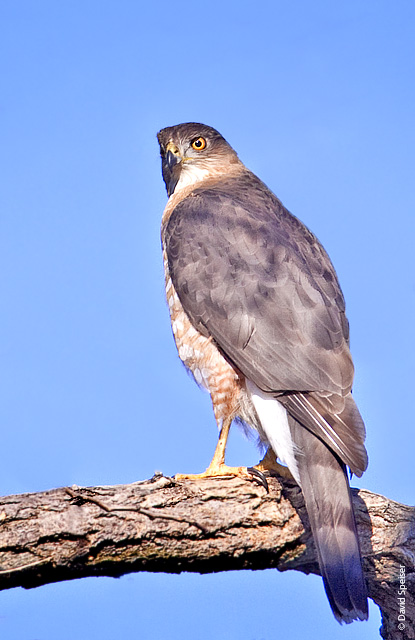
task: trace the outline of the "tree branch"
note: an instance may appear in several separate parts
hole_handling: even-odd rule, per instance
[[[18,586],[29,588],[48,583],[96,575],[117,576],[131,572],[144,571],[177,573],[187,571],[204,573],[240,569],[295,569],[308,573],[319,573],[301,490],[288,480],[269,478],[269,494],[258,483],[234,478],[220,478],[177,482],[160,474],[147,481],[111,487],[63,488],[40,493],[11,496],[0,499],[0,590]],[[363,490],[353,490],[353,498],[369,594],[381,609],[383,620],[381,635],[386,640],[406,640],[415,638],[415,509]]]

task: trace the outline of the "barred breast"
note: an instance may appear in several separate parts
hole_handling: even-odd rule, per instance
[[[240,405],[241,395],[245,387],[243,378],[235,370],[224,358],[210,337],[206,338],[197,331],[190,321],[181,304],[169,274],[168,261],[164,246],[163,251],[166,296],[170,314],[172,329],[179,356],[185,366],[192,374],[197,384],[205,389],[210,393],[216,420],[219,428],[226,417],[235,418],[240,412]]]

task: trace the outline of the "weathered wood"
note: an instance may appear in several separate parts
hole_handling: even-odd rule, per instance
[[[289,569],[319,573],[300,489],[288,480],[273,478],[269,479],[269,493],[254,481],[231,478],[206,479],[198,482],[180,481],[158,475],[150,480],[129,485],[86,488],[75,487],[56,489],[46,492],[0,498],[0,590],[18,586],[30,588],[47,583],[95,575],[118,576],[130,572],[145,571],[177,573],[187,571],[204,573],[240,569],[262,569],[274,567],[282,571]],[[353,497],[370,597],[380,606],[383,618],[381,637],[390,640],[415,639],[415,509],[363,490],[353,490]],[[398,611],[401,603],[406,611]]]

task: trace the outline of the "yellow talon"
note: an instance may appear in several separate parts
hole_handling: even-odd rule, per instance
[[[225,450],[228,436],[232,420],[227,418],[223,423],[213,458],[208,468],[203,473],[197,474],[176,474],[174,479],[179,480],[189,479],[192,480],[197,480],[212,477],[220,477],[233,476],[245,478],[249,478],[253,477],[249,473],[246,467],[231,467],[225,464]]]
[[[245,478],[249,478],[251,477],[246,467],[231,467],[223,463],[218,464],[212,464],[203,472],[199,474],[176,474],[175,477],[176,480],[184,480],[188,479],[192,480],[196,480],[213,477],[220,477],[233,476]]]
[[[276,456],[272,449],[269,447],[266,453],[263,458],[254,468],[261,472],[273,472],[282,477],[287,479],[294,480],[289,468],[277,462]]]

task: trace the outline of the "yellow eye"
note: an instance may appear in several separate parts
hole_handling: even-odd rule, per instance
[[[203,150],[206,146],[206,141],[203,137],[199,137],[195,139],[194,139],[191,144],[192,148],[198,151],[199,151]]]

